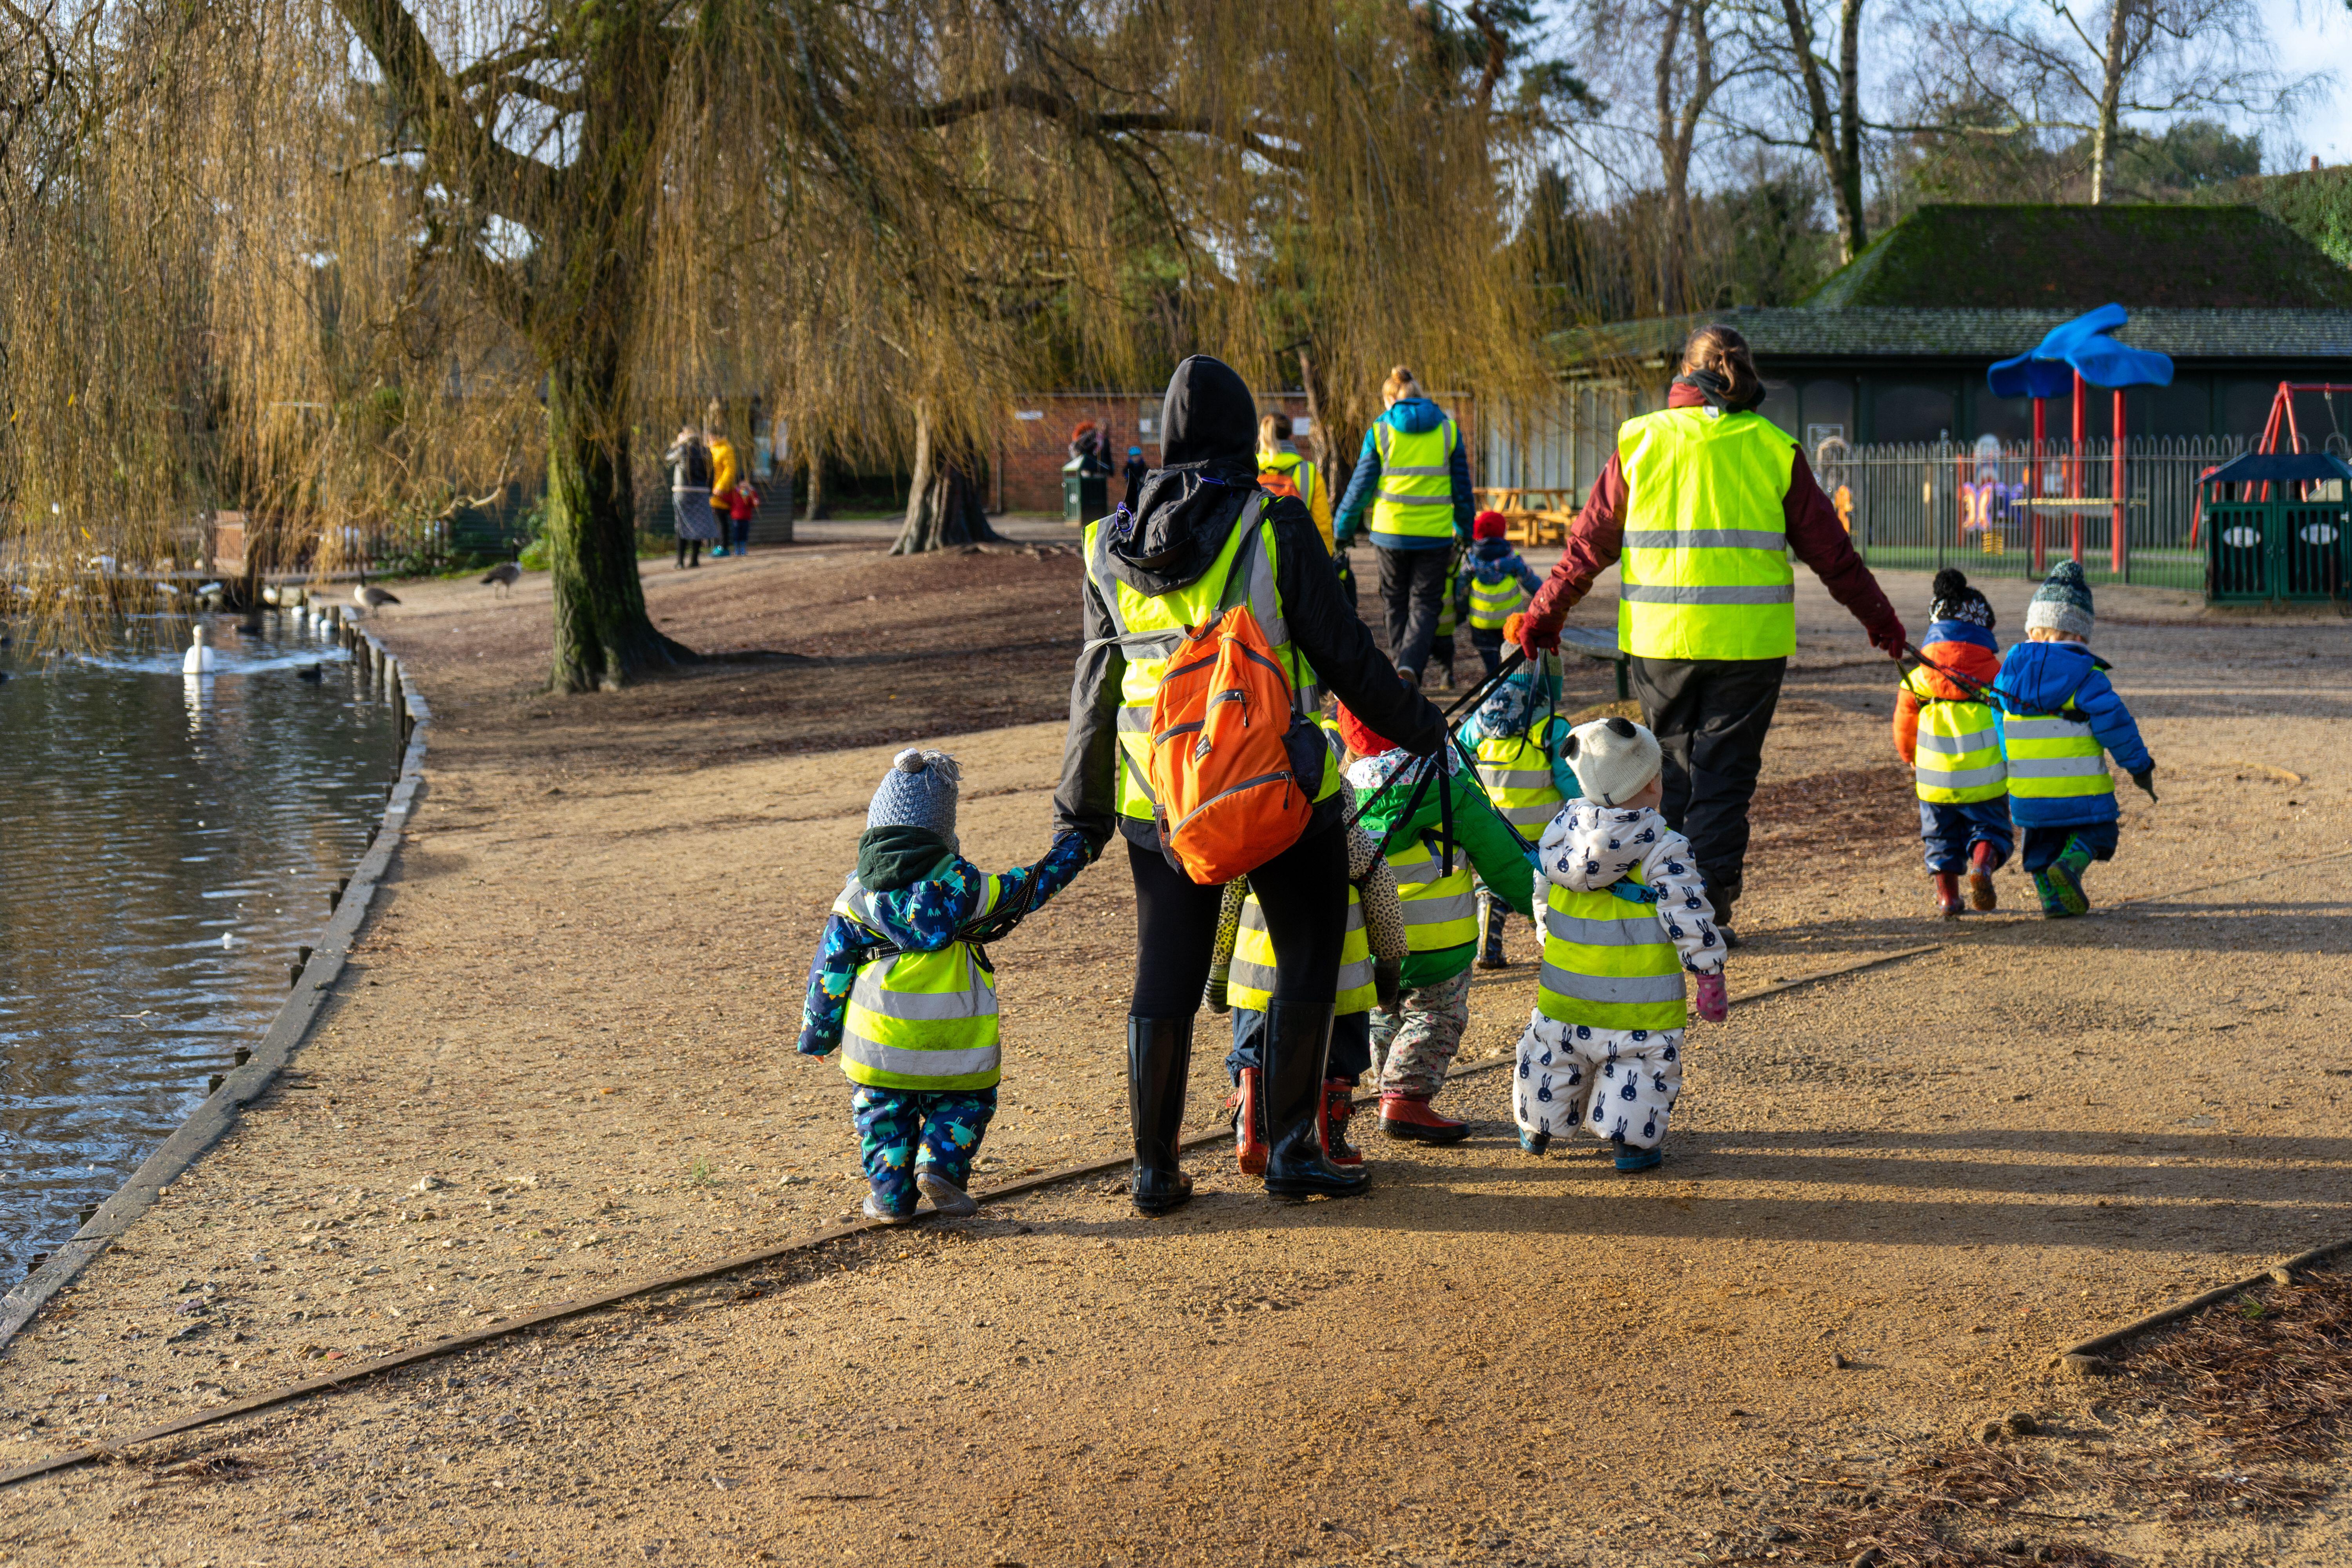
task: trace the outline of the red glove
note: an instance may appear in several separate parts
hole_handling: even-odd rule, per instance
[[[1886,653],[1890,658],[1899,660],[1903,658],[1907,640],[1907,632],[1899,619],[1893,619],[1869,634],[1872,646]]]
[[[1519,647],[1528,660],[1535,662],[1542,653],[1558,650],[1559,639],[1558,626],[1545,627],[1538,624],[1526,612],[1516,612],[1507,619],[1504,629],[1505,642]]]
[[[1719,1024],[1726,1021],[1727,1015],[1727,1002],[1723,973],[1714,973],[1695,975],[1695,1004],[1700,1019],[1712,1024]]]

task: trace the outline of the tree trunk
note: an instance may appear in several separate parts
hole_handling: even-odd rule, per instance
[[[1317,363],[1308,349],[1301,346],[1297,353],[1308,418],[1312,428],[1313,461],[1318,470],[1318,477],[1336,510],[1338,493],[1330,489],[1337,455],[1324,415],[1324,400],[1319,384]]]
[[[1658,292],[1656,307],[1661,315],[1680,312],[1687,291],[1685,276],[1685,236],[1688,226],[1688,152],[1676,134],[1677,118],[1673,99],[1674,70],[1685,21],[1691,9],[1687,0],[1674,0],[1666,9],[1664,30],[1654,62],[1655,126],[1654,140],[1661,161],[1664,192],[1664,209],[1655,280]]]
[[[824,429],[813,425],[807,438],[807,454],[808,481],[805,521],[813,522],[830,519],[830,500],[825,489],[824,468],[826,448]]]
[[[1003,540],[987,521],[981,489],[974,478],[978,466],[969,455],[935,437],[927,411],[919,406],[914,468],[902,531],[889,554],[906,555]]]
[[[2126,67],[2125,57],[2131,0],[2112,0],[2102,68],[2102,89],[2097,121],[2094,133],[2091,205],[2102,205],[2106,197],[2106,180],[2117,122],[2120,91]]]
[[[638,572],[632,487],[626,440],[626,394],[619,345],[612,342],[549,367],[547,401],[550,450],[547,532],[554,605],[552,689],[570,691],[616,689],[642,672],[695,659],[695,653],[656,630],[647,615]]]
[[[1806,0],[1781,0],[1791,50],[1805,89],[1810,134],[1830,190],[1838,225],[1842,263],[1851,262],[1866,244],[1866,220],[1864,207],[1858,74],[1859,26],[1864,0],[1842,0],[1840,19],[1839,100],[1834,111],[1822,82],[1822,66],[1814,58],[1814,38]]]

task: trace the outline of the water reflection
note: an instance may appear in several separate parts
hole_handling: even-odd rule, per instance
[[[109,1195],[205,1094],[207,1079],[260,1038],[287,993],[287,962],[324,923],[330,896],[371,836],[399,754],[391,713],[362,670],[304,618],[270,615],[257,636],[241,635],[234,617],[212,619],[213,672],[182,676],[184,634],[158,620],[127,622],[114,646],[91,655],[12,663],[1,649],[0,789],[0,1259],[11,1278],[77,1229],[79,1211]]]

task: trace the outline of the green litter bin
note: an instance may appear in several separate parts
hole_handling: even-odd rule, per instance
[[[1083,459],[1074,458],[1062,468],[1063,484],[1064,521],[1069,524],[1081,525],[1105,516],[1109,510],[1108,500],[1108,476],[1105,471],[1088,471]]]

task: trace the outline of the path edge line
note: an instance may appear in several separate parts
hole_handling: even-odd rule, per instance
[[[421,790],[431,710],[401,664],[372,634],[354,630],[349,642],[356,665],[365,658],[355,644],[363,644],[383,660],[384,693],[393,701],[391,721],[406,729],[401,764],[376,828],[275,1020],[246,1062],[225,1074],[220,1084],[46,1262],[0,1299],[0,1350],[5,1350],[47,1302],[108,1248],[182,1175],[235,1125],[243,1108],[268,1091],[305,1040],[327,1000],[400,845],[403,831]]]
[[[2286,1284],[2297,1271],[2318,1268],[2352,1253],[2352,1238],[2345,1238],[2305,1251],[2242,1279],[2180,1300],[2121,1326],[2063,1348],[2051,1355],[2049,1365],[2092,1371],[2115,1359],[2109,1353],[2141,1335],[2201,1313],[2237,1296],[2267,1284]]]

